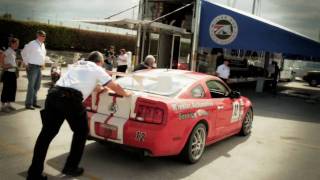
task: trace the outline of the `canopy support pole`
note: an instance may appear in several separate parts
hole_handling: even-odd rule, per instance
[[[201,0],[196,0],[196,3],[194,7],[193,22],[193,33],[192,44],[191,61],[191,71],[196,71],[197,56],[199,41],[199,31],[200,25],[201,7]]]

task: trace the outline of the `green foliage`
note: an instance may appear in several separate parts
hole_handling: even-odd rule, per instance
[[[133,52],[135,51],[135,37],[115,34],[110,33],[96,32],[76,29],[50,25],[40,23],[32,22],[26,22],[16,21],[4,19],[0,19],[0,47],[7,46],[8,37],[11,34],[19,39],[20,39],[20,48],[23,48],[24,45],[35,38],[36,30],[43,30],[47,33],[46,46],[48,49],[55,50],[61,50],[82,51],[87,52],[91,51],[96,50],[102,51],[107,48],[111,45],[114,45],[117,49],[124,48]]]
[[[12,14],[8,13],[6,13],[1,16],[1,17],[5,19],[10,19],[8,20],[12,19]]]

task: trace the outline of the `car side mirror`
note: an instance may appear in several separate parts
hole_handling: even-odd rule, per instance
[[[230,96],[230,98],[235,99],[240,98],[241,97],[241,93],[237,91],[231,91]]]

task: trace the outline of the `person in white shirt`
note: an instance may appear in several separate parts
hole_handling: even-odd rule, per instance
[[[128,55],[126,54],[126,50],[124,49],[120,49],[120,55],[118,56],[117,63],[117,72],[121,72],[125,73],[127,69],[128,61],[127,63],[128,59]]]
[[[82,103],[97,87],[104,89],[108,88],[112,90],[117,94],[126,97],[131,96],[130,92],[126,91],[111,78],[103,67],[104,60],[103,55],[99,52],[96,51],[91,53],[86,61],[81,60],[70,66],[67,72],[57,81],[56,86],[49,90],[45,104],[45,108],[41,111],[41,115],[43,126],[36,142],[32,163],[28,171],[28,175],[27,180],[44,180],[48,178],[42,175],[44,161],[45,159],[49,144],[59,131],[59,130],[65,119],[66,119],[74,133],[70,152],[62,172],[67,175],[74,176],[79,176],[83,174],[84,169],[78,166],[80,162],[83,152],[87,136],[89,131],[86,110]]]
[[[224,60],[224,63],[219,66],[218,67],[216,72],[218,76],[219,77],[225,82],[227,83],[228,80],[230,75],[230,71],[229,62],[228,60]]]
[[[40,88],[41,84],[41,70],[45,63],[46,51],[45,44],[44,44],[46,37],[46,33],[43,31],[38,31],[36,40],[34,40],[25,45],[25,46],[21,53],[23,60],[24,63],[26,67],[28,82],[28,88],[26,97],[25,104],[26,109],[30,109],[32,110],[35,108],[41,108],[41,106],[37,104],[37,93]]]
[[[16,38],[11,38],[9,42],[9,46],[7,50],[4,53],[5,58],[4,56],[3,66],[4,72],[2,78],[3,83],[3,87],[1,95],[1,100],[2,104],[1,111],[5,112],[9,112],[17,109],[14,108],[10,103],[15,101],[17,86],[17,74],[16,76],[17,69],[16,58],[16,54],[15,50],[19,47],[19,40]]]

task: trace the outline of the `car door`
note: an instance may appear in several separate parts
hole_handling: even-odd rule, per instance
[[[234,117],[239,116],[232,111],[237,107],[234,108],[234,100],[229,97],[230,91],[224,84],[217,80],[208,80],[206,83],[207,87],[209,91],[213,102],[216,107],[217,114],[216,117],[216,133],[218,138],[227,135],[230,130],[230,125],[233,115]]]
[[[215,121],[217,113],[215,105],[211,106],[204,107],[197,109],[196,114],[199,116],[203,116],[209,118],[207,119],[209,124],[208,129],[208,138],[209,140],[213,139],[217,136],[215,128],[216,126],[216,121]],[[206,86],[204,83],[201,83],[191,88],[190,94],[192,99],[194,100],[194,102],[206,104],[212,104],[212,100],[209,93],[208,94],[207,88],[203,88]]]

